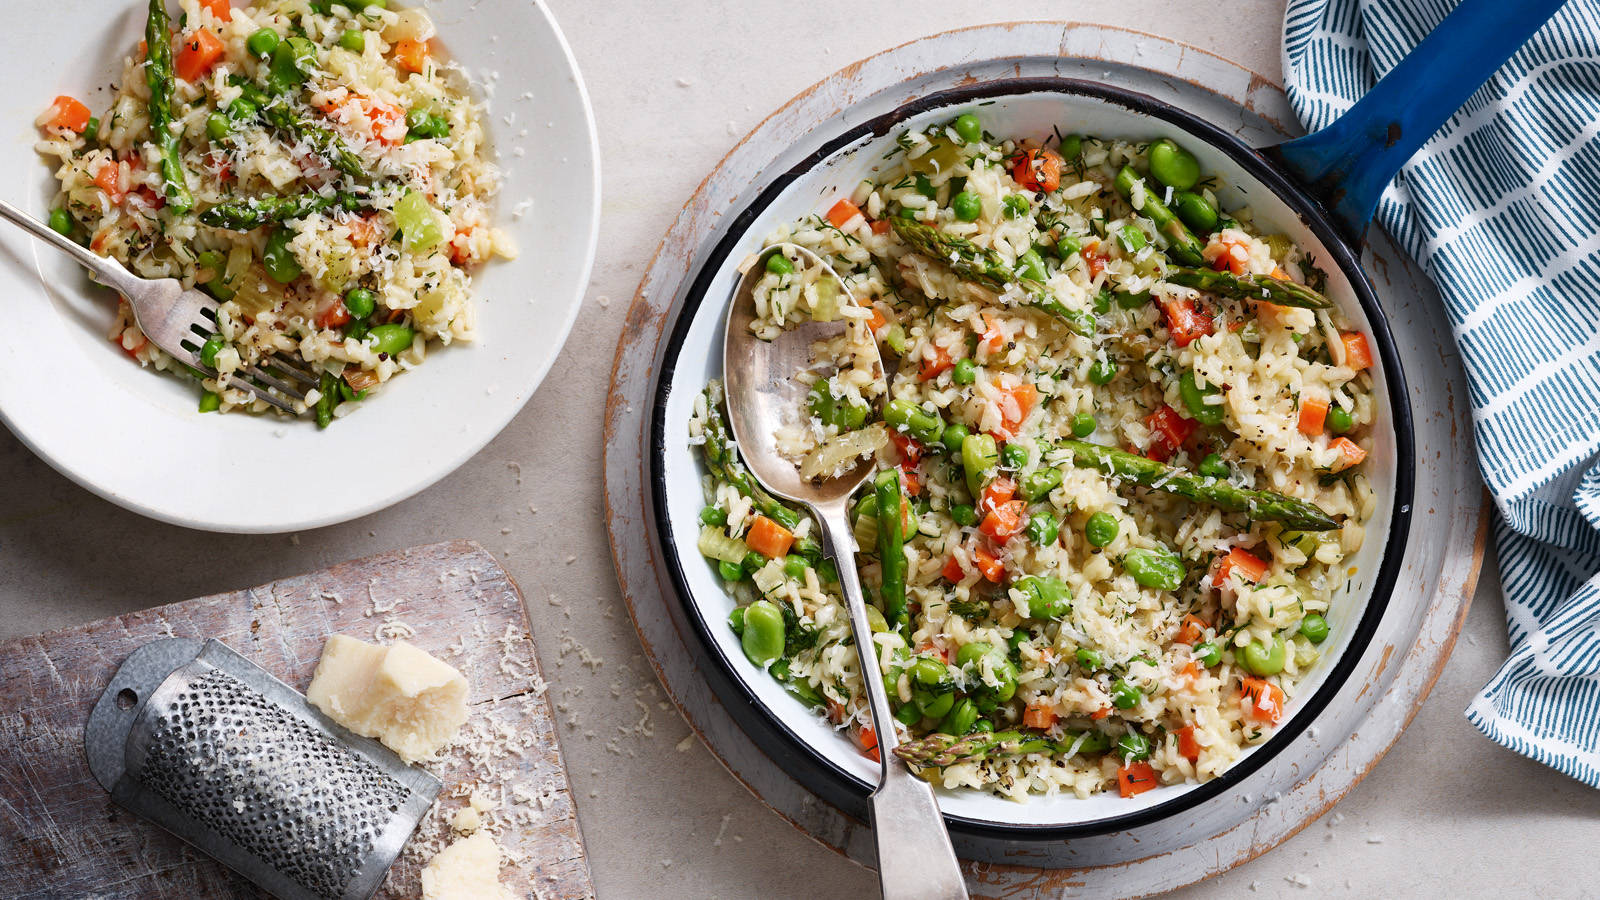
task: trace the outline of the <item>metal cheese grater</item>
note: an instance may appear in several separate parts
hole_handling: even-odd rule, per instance
[[[432,775],[402,763],[393,752],[372,740],[353,735],[313,708],[305,697],[217,640],[163,639],[142,646],[126,658],[90,714],[84,738],[91,771],[118,804],[153,821],[226,864],[281,900],[364,900],[372,896],[443,785]]]

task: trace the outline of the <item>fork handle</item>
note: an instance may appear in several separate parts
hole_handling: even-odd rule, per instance
[[[25,230],[37,238],[65,252],[81,265],[92,273],[99,282],[125,295],[141,280],[131,273],[118,261],[97,254],[60,234],[8,202],[0,199],[0,216]]]

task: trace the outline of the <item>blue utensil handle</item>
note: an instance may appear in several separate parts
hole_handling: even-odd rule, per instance
[[[1360,244],[1384,189],[1415,152],[1561,7],[1566,0],[1463,0],[1411,52],[1338,119],[1321,130],[1262,151],[1297,178],[1328,209],[1353,247]]]

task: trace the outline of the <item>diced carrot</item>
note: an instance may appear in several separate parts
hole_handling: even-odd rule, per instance
[[[373,139],[383,144],[391,146],[402,144],[408,134],[403,126],[405,119],[405,112],[401,107],[362,97],[360,107],[369,122]]]
[[[921,362],[919,374],[920,380],[925,381],[931,380],[953,367],[954,362],[948,351],[942,345],[930,344],[931,356],[925,355]]]
[[[902,471],[902,480],[904,483],[904,490],[907,495],[914,498],[919,497],[922,492],[922,484],[920,476],[914,472],[906,471]]]
[[[1228,582],[1232,575],[1237,574],[1245,581],[1253,583],[1258,582],[1265,575],[1269,564],[1244,549],[1234,547],[1219,561],[1212,579],[1212,583],[1219,586]]]
[[[421,73],[424,69],[431,50],[428,42],[407,38],[403,38],[395,42],[393,49],[393,55],[397,64],[406,71],[413,73]]]
[[[1247,677],[1243,679],[1241,698],[1246,715],[1254,720],[1271,724],[1277,724],[1283,716],[1285,699],[1283,692],[1278,686],[1261,678]]]
[[[231,21],[232,12],[229,0],[201,0],[201,7],[209,11],[215,19],[221,22]]]
[[[1298,422],[1298,428],[1301,433],[1311,438],[1323,433],[1325,420],[1330,406],[1329,398],[1302,395],[1300,403]]]
[[[878,220],[873,222],[870,227],[873,234],[881,235],[889,232],[891,226],[889,220]]]
[[[998,583],[1002,580],[1004,573],[1004,565],[1000,558],[989,552],[983,546],[975,549],[973,556],[976,567],[985,579],[993,583]]]
[[[862,724],[855,731],[855,739],[863,754],[876,761],[880,760],[878,739],[874,729],[870,725]]]
[[[37,119],[37,124],[43,128],[65,129],[80,134],[86,130],[91,114],[87,106],[74,98],[66,95],[56,96],[51,106]]]
[[[948,663],[950,655],[948,649],[935,643],[930,640],[926,640],[917,646],[917,655],[926,655],[935,657],[942,662]]]
[[[825,704],[828,718],[830,722],[837,724],[843,721],[847,710],[844,704],[831,697],[826,697]]]
[[[987,513],[1008,502],[1014,498],[1017,487],[1015,481],[1006,476],[999,476],[990,481],[983,489],[980,494],[978,508],[980,512]]]
[[[1153,443],[1151,457],[1163,460],[1167,459],[1188,441],[1198,428],[1198,423],[1183,416],[1169,406],[1162,404],[1146,418],[1146,426],[1156,435],[1164,455],[1158,456],[1152,454],[1158,449]]]
[[[1030,703],[1026,707],[1022,720],[1024,727],[1043,730],[1051,728],[1057,718],[1053,703],[1047,700],[1040,699]]]
[[[380,230],[374,222],[375,214],[368,215],[352,219],[348,224],[351,242],[354,247],[365,247],[378,242],[381,238]]]
[[[111,341],[122,349],[132,358],[137,360],[139,354],[149,342],[142,333],[138,334],[135,342],[130,346],[127,340],[128,331],[124,331],[112,337]]]
[[[996,319],[989,312],[983,312],[982,316],[985,326],[985,330],[980,336],[979,347],[987,356],[999,352],[1005,345],[1005,336]]]
[[[794,541],[794,534],[772,520],[762,515],[756,515],[753,520],[745,539],[747,546],[772,560],[786,556]]]
[[[1339,460],[1332,465],[1332,471],[1337,472],[1343,471],[1361,463],[1367,457],[1367,451],[1353,441],[1346,437],[1341,437],[1331,442],[1330,446],[1338,449],[1341,455]]]
[[[318,308],[314,320],[316,326],[320,329],[328,329],[342,327],[351,320],[351,316],[342,299],[337,296],[332,296],[331,302],[327,302]]]
[[[826,217],[830,224],[837,228],[842,226],[861,214],[859,207],[846,197],[840,200],[827,212]]]
[[[1093,720],[1101,720],[1109,717],[1112,711],[1112,707],[1108,705],[1090,714],[1090,718]]]
[[[1184,619],[1174,640],[1177,643],[1192,645],[1200,641],[1209,624],[1195,615],[1188,615]]]
[[[1083,248],[1080,252],[1090,278],[1096,278],[1104,271],[1107,257],[1100,250],[1100,243],[1097,241]]]
[[[1346,366],[1358,371],[1371,367],[1373,363],[1373,359],[1368,341],[1364,334],[1357,332],[1345,332],[1340,335],[1344,349]]]
[[[888,324],[887,318],[880,310],[875,307],[870,308],[871,315],[868,321],[869,330],[875,335]]]
[[[1118,770],[1118,784],[1120,796],[1124,798],[1130,798],[1159,786],[1159,778],[1150,763],[1139,761],[1120,766]]]
[[[1179,669],[1179,675],[1191,683],[1199,679],[1203,671],[1198,662],[1194,660],[1189,660],[1184,666]]]
[[[1214,327],[1212,318],[1199,310],[1192,300],[1183,300],[1163,300],[1161,305],[1165,314],[1167,328],[1174,344],[1179,347],[1185,347],[1200,337],[1211,334]]]
[[[1203,248],[1202,255],[1212,268],[1218,271],[1229,271],[1235,275],[1244,275],[1248,269],[1249,249],[1236,241],[1217,240]]]
[[[890,428],[889,433],[891,442],[895,445],[900,454],[903,463],[915,466],[921,459],[924,453],[924,446],[915,439]]]
[[[1004,440],[1010,440],[1016,437],[1021,424],[1025,421],[1038,400],[1038,390],[1030,383],[1024,382],[1010,388],[1001,387],[997,380],[996,385],[1002,395],[999,402],[1002,419],[1001,427],[994,433]]]
[[[107,159],[94,177],[93,181],[108,197],[112,203],[120,203],[124,195],[120,182],[120,165],[114,160]]]
[[[1004,544],[1023,530],[1025,523],[1024,514],[1027,504],[1019,499],[999,505],[987,514],[980,526],[980,531],[998,544]]]
[[[953,584],[957,584],[964,579],[966,572],[953,554],[947,560],[941,573],[945,579]]]
[[[1020,150],[1011,160],[1011,173],[1014,180],[1025,188],[1031,191],[1053,192],[1059,188],[1063,160],[1059,154],[1051,150],[1040,148]]]
[[[1192,723],[1177,730],[1176,734],[1178,739],[1178,751],[1180,755],[1192,762],[1196,762],[1200,754],[1200,746],[1195,736],[1196,727]]]
[[[174,57],[174,71],[180,79],[190,82],[196,82],[206,74],[221,60],[225,53],[225,44],[214,34],[205,28],[197,28],[185,35],[178,51]]]

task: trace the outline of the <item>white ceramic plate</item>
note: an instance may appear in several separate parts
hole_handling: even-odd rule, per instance
[[[221,532],[284,532],[344,521],[384,508],[433,484],[470,458],[512,420],[549,370],[578,313],[594,256],[599,220],[599,154],[592,112],[572,55],[550,12],[540,3],[481,5],[470,0],[436,0],[425,7],[437,24],[442,55],[466,67],[481,97],[489,86],[491,148],[505,174],[496,218],[522,249],[518,260],[488,263],[474,277],[481,340],[431,352],[423,366],[390,382],[358,411],[320,432],[309,419],[198,413],[194,383],[141,369],[105,338],[114,313],[114,295],[89,285],[79,267],[11,226],[0,226],[0,418],[28,446],[69,478],[115,503],[160,520]],[[121,60],[142,37],[146,6],[139,0],[60,0],[12,21],[3,43],[10,63],[0,114],[0,194],[43,218],[55,189],[49,167],[34,151],[36,117],[58,93],[74,94],[100,113],[121,70]],[[519,218],[511,210],[530,200]]]
[[[714,252],[687,300],[691,304],[669,337],[657,397],[664,402],[657,414],[654,487],[672,575],[686,591],[692,617],[711,643],[710,651],[757,706],[749,713],[723,698],[750,729],[750,715],[765,715],[811,756],[810,760],[863,798],[877,779],[877,765],[859,754],[851,742],[788,694],[775,680],[748,662],[725,619],[733,604],[713,571],[695,551],[703,469],[697,450],[686,445],[686,425],[695,396],[719,372],[724,309],[738,280],[737,265],[779,224],[821,211],[892,161],[882,159],[903,127],[948,119],[961,112],[977,111],[990,133],[1046,139],[1054,129],[1136,140],[1173,136],[1198,156],[1205,171],[1221,176],[1220,198],[1227,209],[1248,201],[1262,230],[1285,232],[1323,262],[1340,258],[1329,230],[1319,236],[1298,212],[1231,157],[1173,123],[1104,98],[1037,88],[1014,93],[977,87],[969,100],[916,113],[882,134],[867,134],[824,153],[824,159],[809,168],[799,158],[785,158],[784,165],[800,163],[787,185],[781,178],[731,230],[728,244]],[[1205,799],[1255,768],[1306,728],[1354,665],[1386,603],[1401,553],[1390,545],[1396,515],[1407,515],[1410,489],[1409,410],[1400,404],[1407,437],[1402,441],[1394,425],[1396,391],[1404,387],[1386,327],[1368,315],[1377,303],[1364,307],[1355,286],[1338,267],[1328,262],[1328,291],[1352,326],[1371,335],[1381,358],[1374,369],[1377,422],[1366,470],[1379,499],[1362,548],[1349,563],[1356,571],[1328,614],[1332,635],[1322,646],[1323,656],[1299,686],[1273,738],[1246,751],[1227,775],[1208,783],[1165,786],[1125,800],[1110,792],[1082,800],[1072,797],[1039,797],[1023,805],[974,790],[941,791],[941,807],[955,827],[1072,829],[1123,826]],[[1386,551],[1396,551],[1385,566]]]

